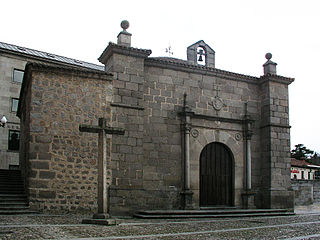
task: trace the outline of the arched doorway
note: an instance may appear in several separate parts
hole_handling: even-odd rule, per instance
[[[233,155],[229,148],[225,145],[221,143],[215,142],[206,145],[203,149],[200,155],[200,206],[233,206]]]

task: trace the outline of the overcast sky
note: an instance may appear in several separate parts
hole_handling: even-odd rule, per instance
[[[193,1],[185,0],[181,1],[123,0],[92,0],[88,1],[80,0],[0,0],[0,41],[90,62],[99,64],[97,59],[110,41],[115,42],[118,34],[121,30],[120,22],[126,18],[130,23],[128,32],[132,33],[132,46],[152,50],[152,56],[166,56],[165,50],[170,44],[174,57],[186,59],[186,47],[202,39],[216,51],[216,68],[259,77],[263,72],[262,66],[266,60],[264,56],[268,51],[273,54],[272,60],[278,64],[277,73],[282,76],[295,78],[295,82],[289,86],[290,100],[291,146],[301,143],[313,150],[320,152],[320,146],[318,139],[320,132],[319,90],[320,82],[318,71],[320,67],[319,58],[320,54],[320,0],[229,0]]]

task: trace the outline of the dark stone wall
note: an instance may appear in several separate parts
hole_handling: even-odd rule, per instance
[[[320,181],[318,180],[291,180],[292,189],[293,189],[295,196],[295,205],[309,205],[315,203],[320,203]]]
[[[30,207],[41,211],[60,212],[76,211],[91,212],[97,209],[97,170],[98,134],[90,133],[80,133],[79,124],[97,125],[98,118],[103,117],[110,121],[111,116],[110,105],[112,90],[112,82],[104,75],[58,70],[45,71],[37,69],[32,71],[29,81],[32,83],[26,95],[29,100],[25,101],[26,117],[22,117],[23,127],[23,138],[26,143],[26,148],[27,156],[25,162],[26,181],[28,185]],[[110,139],[107,144],[110,148]]]
[[[262,162],[261,169],[261,190],[258,199],[257,206],[265,208],[293,208],[293,193],[291,189],[290,178],[290,131],[289,120],[288,97],[288,85],[275,81],[275,79],[264,77],[263,80],[265,81],[261,86],[261,140],[261,158]]]

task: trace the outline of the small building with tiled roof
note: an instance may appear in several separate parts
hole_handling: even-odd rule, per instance
[[[291,179],[300,180],[313,180],[318,179],[320,170],[320,166],[315,164],[310,163],[305,160],[299,160],[292,158],[291,159]]]

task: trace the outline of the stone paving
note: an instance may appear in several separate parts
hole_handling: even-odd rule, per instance
[[[314,205],[306,207],[296,207],[297,216],[275,217],[262,217],[223,219],[199,219],[159,220],[119,219],[121,224],[113,226],[84,225],[80,223],[82,219],[91,217],[87,215],[46,215],[42,214],[36,215],[30,215],[0,216],[0,239],[90,239],[94,240],[107,239],[290,239],[294,240],[299,239],[320,239],[320,205]]]

